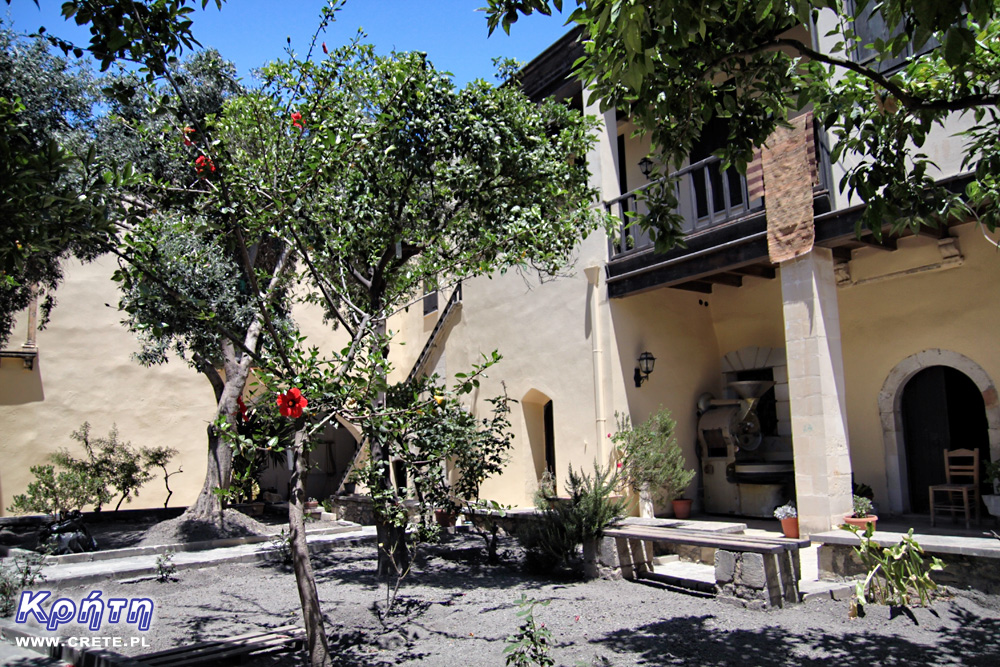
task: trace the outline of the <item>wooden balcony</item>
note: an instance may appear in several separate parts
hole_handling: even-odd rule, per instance
[[[683,219],[686,248],[677,248],[665,253],[657,253],[647,233],[635,223],[647,212],[641,194],[650,184],[605,203],[606,210],[621,220],[620,228],[609,240],[609,259],[606,269],[610,298],[621,297],[660,287],[668,287],[710,293],[714,283],[740,287],[744,276],[775,278],[775,268],[768,260],[766,206],[763,198],[749,200],[745,178],[734,169],[721,172],[719,158],[709,157],[674,173],[678,210]],[[828,212],[830,207],[825,169],[820,166],[820,185],[814,188],[814,208],[817,214]],[[826,166],[825,151],[819,150],[820,165]]]

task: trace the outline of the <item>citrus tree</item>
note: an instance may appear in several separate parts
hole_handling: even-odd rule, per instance
[[[951,215],[981,220],[990,230],[996,228],[999,160],[997,105],[1000,101],[999,4],[994,0],[730,0],[708,3],[643,0],[576,0],[569,20],[581,26],[586,51],[576,69],[605,108],[624,109],[652,139],[664,170],[681,165],[712,118],[726,119],[729,134],[718,154],[743,171],[755,151],[790,113],[810,106],[835,140],[831,157],[851,156],[839,186],[867,203],[859,222],[879,237],[884,225],[895,231],[936,225]],[[921,150],[931,129],[961,114],[973,122],[960,140],[964,168],[974,173],[964,192],[955,193],[934,178],[934,162]],[[672,246],[681,239],[680,218],[674,214],[674,188],[669,184],[652,190],[650,215],[645,219],[661,248]],[[519,15],[563,9],[563,0],[489,0],[488,28],[509,30]],[[816,33],[816,22],[824,10],[833,32],[822,36],[834,46],[821,51],[790,30],[801,25]],[[873,35],[879,25],[888,29]]]

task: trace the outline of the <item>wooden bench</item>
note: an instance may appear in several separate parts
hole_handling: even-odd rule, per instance
[[[631,525],[604,530],[605,537],[614,540],[617,562],[605,564],[620,567],[623,578],[656,580],[652,567],[654,543],[714,548],[715,552],[716,591],[720,596],[740,600],[745,606],[765,608],[782,606],[799,601],[798,583],[800,576],[798,550],[811,544],[808,539],[773,538],[740,534],[724,534],[678,528]]]
[[[290,625],[264,631],[257,631],[234,637],[179,647],[137,657],[142,664],[151,667],[178,667],[208,663],[213,664],[221,664],[227,662],[241,662],[252,653],[269,649],[274,650],[304,643],[305,639],[305,630],[296,626]]]

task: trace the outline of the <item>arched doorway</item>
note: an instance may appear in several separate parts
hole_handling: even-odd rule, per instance
[[[521,400],[527,437],[530,446],[534,475],[536,484],[542,477],[548,471],[555,480],[556,474],[554,412],[553,402],[546,394],[532,388]]]
[[[948,448],[979,446],[982,460],[1000,460],[1000,401],[994,382],[978,364],[961,354],[949,350],[927,349],[900,361],[888,375],[878,396],[879,411],[883,431],[889,510],[895,513],[918,511],[928,504],[927,487],[923,482],[910,481],[912,467],[915,478],[923,475],[922,469],[943,469],[943,445],[929,444],[932,439],[947,440]],[[932,428],[939,435],[922,437],[919,432],[932,427],[920,421],[933,422],[935,413],[938,424]],[[908,425],[904,418],[904,395],[908,393],[906,413],[915,413]],[[952,421],[967,423],[957,425],[953,443],[952,428],[942,426]],[[942,367],[949,370],[935,371],[919,378],[922,371]],[[920,405],[929,406],[927,415],[918,414]],[[977,428],[979,435],[968,437],[967,432]],[[979,399],[969,398],[973,391],[969,384],[973,385]],[[943,392],[949,396],[943,403],[940,397]],[[912,435],[910,444],[905,437],[909,431]],[[977,438],[970,442],[964,439],[969,437]]]
[[[973,381],[959,370],[946,366],[931,366],[916,373],[903,387],[901,406],[905,454],[907,462],[907,481],[910,500],[910,511],[917,513],[929,513],[928,486],[945,483],[943,453],[947,450],[963,448],[979,449],[981,461],[990,461],[987,421],[983,396]]]

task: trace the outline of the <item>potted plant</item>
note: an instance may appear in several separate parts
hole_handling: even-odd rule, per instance
[[[435,519],[438,525],[444,528],[454,527],[457,519],[457,511],[452,507],[447,507],[443,508],[435,508],[434,513]]]
[[[982,499],[986,506],[989,513],[993,516],[1000,517],[1000,462],[987,462],[985,465],[986,479],[992,486],[993,494],[983,494]]]
[[[793,502],[789,501],[788,503],[778,507],[774,510],[774,517],[780,521],[783,533],[786,538],[799,538],[799,530],[797,514],[797,510]]]
[[[873,504],[871,500],[865,497],[857,495],[853,495],[853,507],[854,511],[851,515],[845,516],[844,520],[846,524],[855,526],[862,530],[866,529],[867,524],[871,524],[874,531],[878,517],[873,512]]]
[[[684,491],[695,476],[695,471],[685,467],[686,461],[673,435],[675,426],[669,410],[661,409],[642,423],[632,427],[629,417],[616,414],[618,430],[611,438],[615,445],[618,462],[618,470],[622,478],[633,491],[641,495],[650,493],[672,502],[675,517],[681,519],[690,516],[691,500],[682,498]]]
[[[319,502],[315,498],[311,497],[307,499],[304,505],[304,511],[316,510],[319,506]]]

